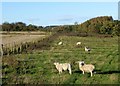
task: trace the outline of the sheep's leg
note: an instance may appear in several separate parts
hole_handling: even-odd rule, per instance
[[[59,73],[60,75],[60,70]]]
[[[83,73],[84,75],[84,70]]]
[[[62,73],[62,70],[60,70],[60,73]]]
[[[92,71],[91,73],[91,78],[92,76]]]
[[[61,69],[60,71],[59,69],[59,74],[62,73]]]
[[[69,70],[69,73],[72,74],[71,70]]]
[[[68,69],[70,74],[72,74],[71,67],[70,63]]]

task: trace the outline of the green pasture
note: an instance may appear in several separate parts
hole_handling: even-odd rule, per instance
[[[118,78],[120,74],[120,70],[118,70],[118,66],[119,64],[118,59],[119,55],[118,48],[118,37],[105,37],[107,38],[101,37],[103,38],[97,37],[87,37],[67,36],[59,36],[59,38],[58,38],[51,43],[50,50],[36,50],[27,53],[8,56],[4,56],[2,60],[3,66],[2,64],[3,70],[3,80],[3,84],[50,84],[116,84],[120,83],[119,79]],[[97,72],[93,74],[93,77],[90,77],[90,73],[85,73],[84,76],[80,70],[79,71],[78,64],[74,62],[78,61],[82,61],[80,60],[85,61],[86,64],[94,64],[95,66],[95,72]],[[72,67],[72,75],[69,75],[68,71],[65,71],[61,74],[60,75],[53,64],[54,62],[58,62],[62,63],[67,62],[71,63]],[[84,47],[86,46],[89,46],[91,49],[90,55],[89,53],[84,51]],[[76,43],[79,41],[83,43],[79,46],[76,46]],[[63,45],[58,45],[56,44],[60,41],[64,42],[63,43]]]

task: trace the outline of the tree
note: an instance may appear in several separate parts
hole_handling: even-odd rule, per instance
[[[11,31],[12,27],[12,25],[7,22],[4,22],[2,25],[2,30],[5,31],[9,31],[7,32]]]
[[[17,22],[16,25],[16,30],[18,31],[22,31],[24,28],[25,30],[26,24],[22,22]]]
[[[76,22],[74,23],[74,27],[73,27],[75,32],[78,32],[78,28],[79,28],[78,22]]]

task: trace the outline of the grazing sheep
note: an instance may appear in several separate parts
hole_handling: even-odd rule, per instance
[[[63,43],[64,42],[59,42],[58,45],[62,45]]]
[[[85,50],[86,52],[90,52],[92,50],[90,48],[85,46]]]
[[[76,63],[79,63],[79,68],[83,73],[84,75],[84,72],[90,72],[91,74],[91,78],[93,74],[92,73],[95,68],[95,66],[91,64],[85,64],[84,61],[79,61]]]
[[[81,42],[77,42],[76,45],[81,45]]]
[[[59,63],[58,62],[54,63],[54,64],[56,68],[59,72],[59,74],[63,72],[61,71],[64,70],[64,71],[68,69],[69,73],[72,74],[71,67],[72,66],[68,63]]]

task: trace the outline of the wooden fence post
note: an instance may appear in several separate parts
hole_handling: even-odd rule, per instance
[[[14,54],[16,54],[17,53],[15,41],[14,43]]]
[[[22,53],[22,45],[20,45],[20,53]],[[21,44],[22,44],[22,43],[21,42]]]
[[[11,54],[14,54],[14,48],[12,43],[11,50]]]
[[[1,57],[3,57],[3,44],[1,44]]]
[[[28,43],[27,42],[25,44],[27,50],[28,46]]]
[[[21,53],[23,50],[23,43],[21,41]]]
[[[17,45],[17,52],[19,55],[20,51],[20,47],[21,46]]]
[[[5,45],[2,45],[3,49],[2,47],[3,51],[3,55],[7,55],[7,48],[3,46]]]

